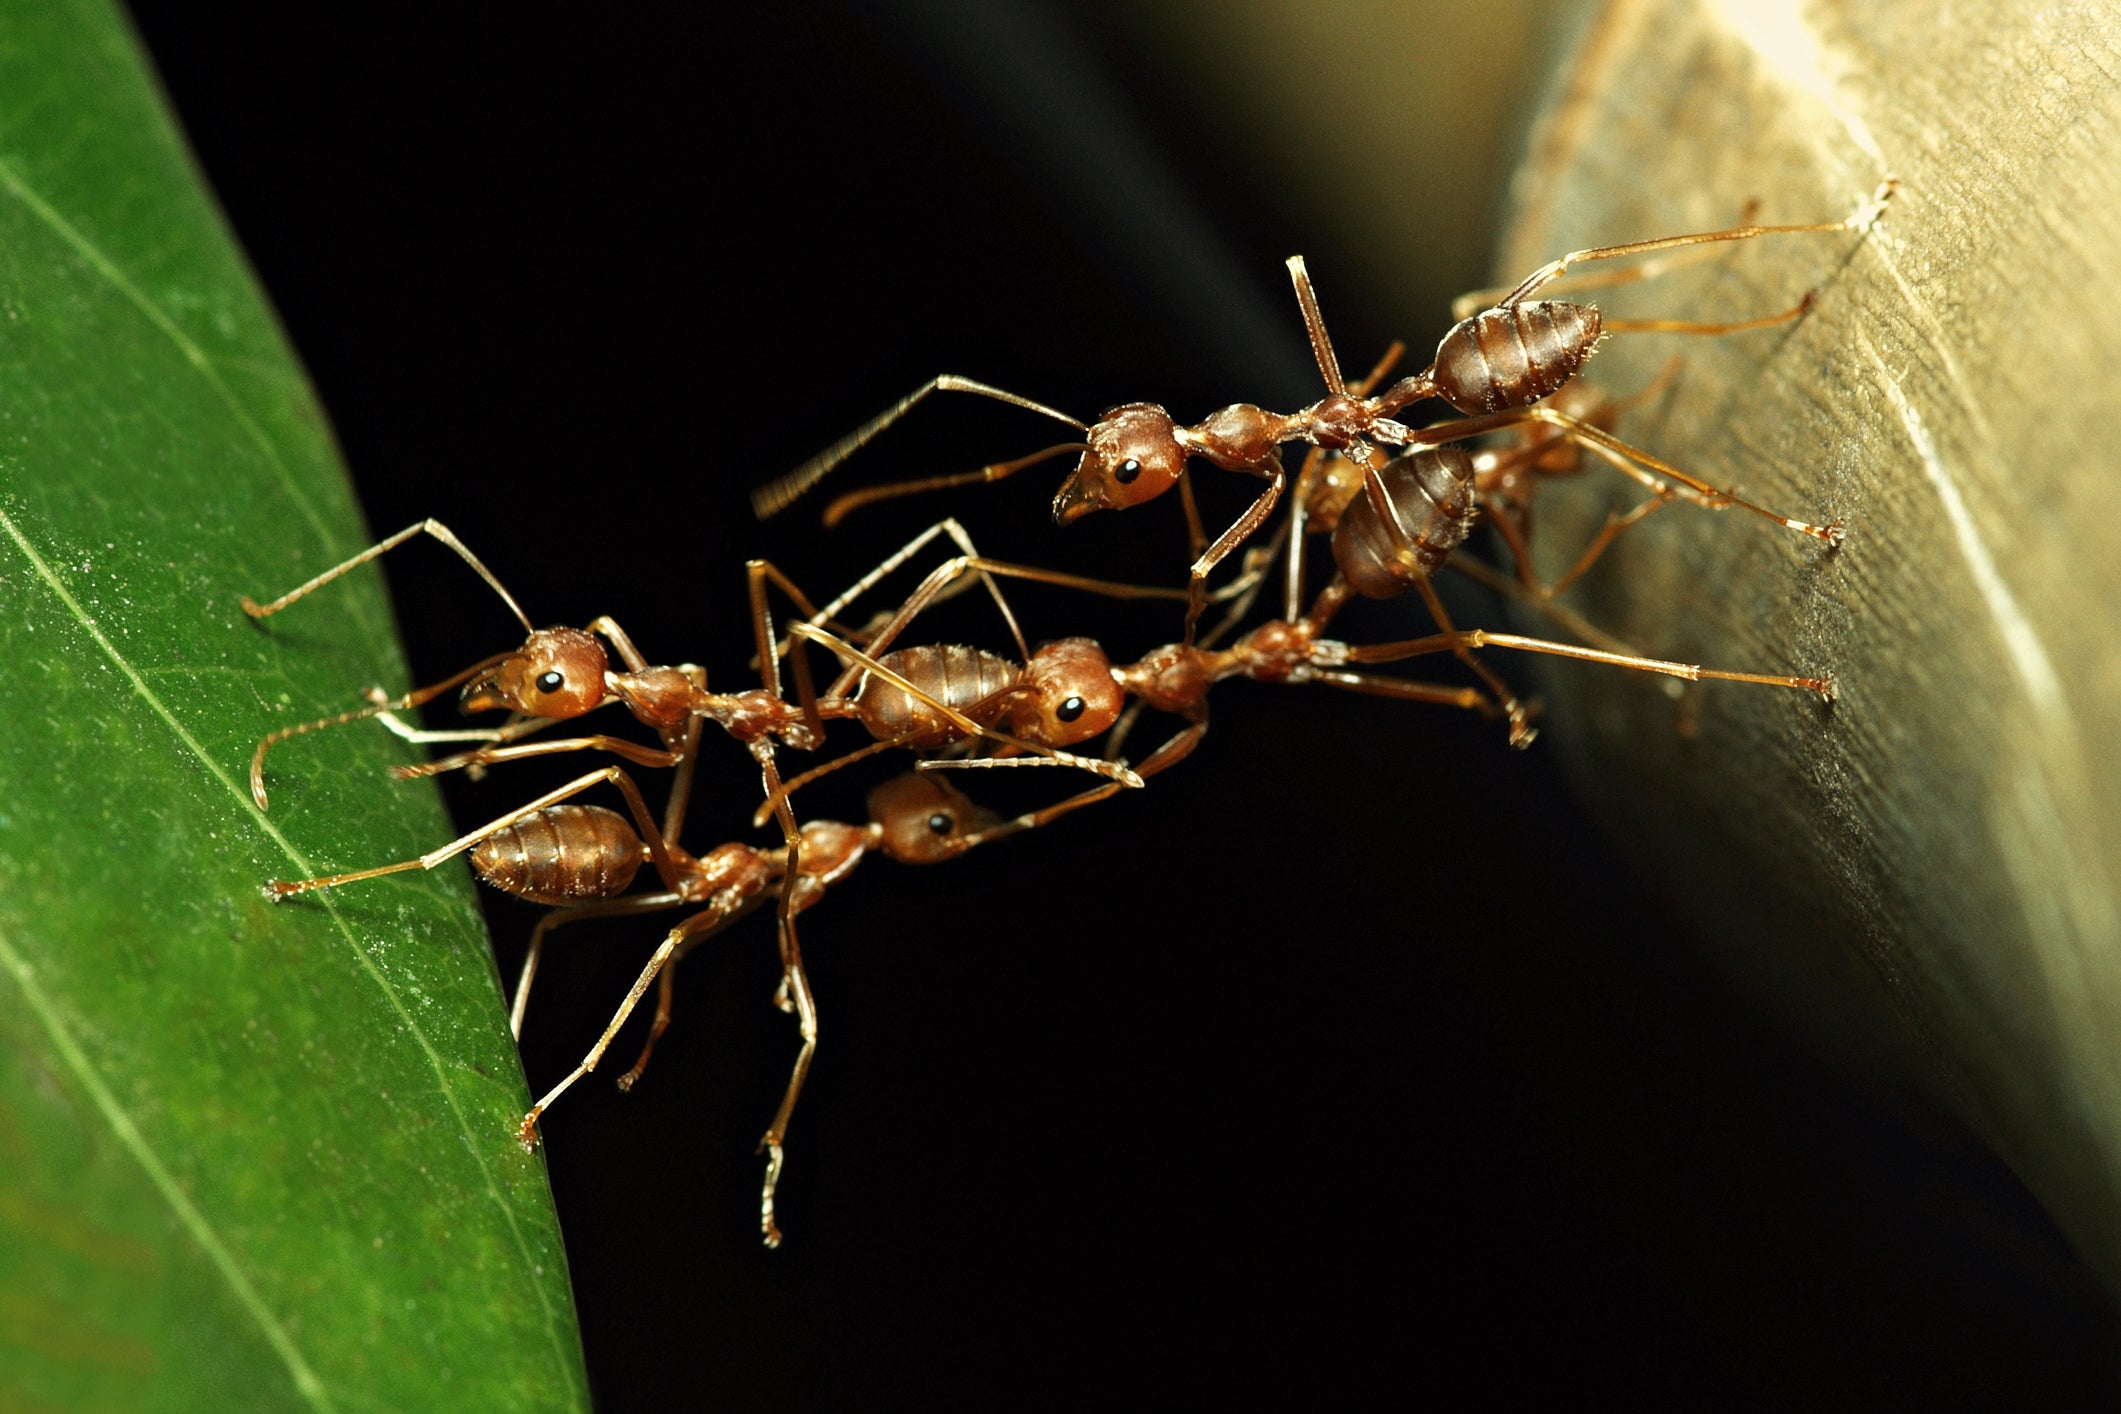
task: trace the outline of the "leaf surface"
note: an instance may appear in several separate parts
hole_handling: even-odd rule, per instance
[[[364,569],[273,620],[253,625],[237,598],[281,593],[366,543],[325,419],[176,135],[126,25],[107,4],[12,7],[0,26],[0,646],[10,667],[0,719],[0,1406],[11,1408],[582,1408],[588,1402],[564,1261],[543,1168],[511,1140],[526,1099],[470,883],[461,865],[271,906],[259,883],[412,857],[451,834],[434,792],[384,778],[403,749],[372,728],[351,727],[291,742],[273,757],[271,814],[252,806],[244,778],[252,748],[270,729],[357,705],[362,688],[404,681],[380,578]]]

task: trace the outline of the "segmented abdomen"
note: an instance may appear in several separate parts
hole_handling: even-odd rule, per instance
[[[616,896],[627,890],[644,858],[644,845],[628,821],[611,810],[591,805],[564,803],[545,808],[483,840],[471,850],[471,864],[481,879],[495,887],[537,903],[557,906]]]
[[[1559,389],[1587,361],[1599,338],[1602,323],[1596,307],[1556,301],[1533,301],[1481,311],[1456,325],[1437,347],[1434,376],[1439,395],[1463,413],[1476,414],[1529,405]]]
[[[1367,489],[1358,491],[1345,509],[1330,543],[1337,567],[1357,592],[1371,598],[1395,597],[1435,571],[1453,549],[1467,538],[1478,514],[1473,498],[1474,468],[1470,455],[1453,444],[1397,456],[1378,472],[1392,513],[1389,524],[1379,513]]]
[[[969,710],[1019,683],[1023,670],[1010,660],[968,646],[930,645],[894,651],[878,661],[935,699],[986,724],[986,715]],[[905,744],[916,749],[934,748],[963,734],[926,703],[871,675],[860,692],[861,720],[878,739],[910,738]]]

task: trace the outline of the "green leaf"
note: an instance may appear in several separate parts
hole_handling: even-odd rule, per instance
[[[585,1407],[586,1387],[557,1227],[542,1166],[512,1141],[527,1099],[467,875],[460,866],[271,906],[259,883],[408,858],[450,836],[435,794],[385,779],[392,743],[373,728],[349,727],[289,743],[273,758],[273,813],[253,807],[243,779],[254,744],[272,728],[356,705],[367,685],[403,681],[379,577],[364,569],[273,620],[252,624],[237,597],[280,593],[367,542],[321,412],[177,137],[126,25],[106,3],[10,7],[0,22],[0,641],[9,669],[0,721],[0,1408]]]

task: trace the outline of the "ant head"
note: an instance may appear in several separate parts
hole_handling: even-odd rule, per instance
[[[608,659],[602,645],[589,633],[567,627],[534,631],[521,648],[470,679],[461,691],[460,710],[466,713],[503,709],[546,719],[566,719],[580,716],[596,708],[607,696]]]
[[[1138,402],[1108,410],[1088,432],[1087,446],[1077,466],[1054,499],[1054,517],[1064,526],[1097,509],[1124,509],[1148,501],[1170,489],[1184,469],[1187,453],[1173,418],[1160,406]]]
[[[1052,747],[1069,747],[1106,731],[1117,719],[1125,703],[1125,692],[1114,678],[1109,658],[1094,640],[1078,637],[1059,640],[1040,646],[1026,666],[1023,684],[1030,692],[1018,698],[1010,713],[1011,730],[1027,739]]]
[[[967,835],[999,825],[999,816],[977,805],[936,773],[909,772],[887,781],[870,792],[866,802],[869,816],[881,829],[880,846],[888,856],[901,863],[916,864],[941,862],[968,848]]]

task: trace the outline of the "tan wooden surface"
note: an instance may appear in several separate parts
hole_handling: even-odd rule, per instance
[[[1667,392],[1624,422],[1621,432],[1693,472],[1803,519],[1845,518],[1847,541],[1837,553],[1742,514],[1672,507],[1630,532],[1568,602],[1645,652],[1714,666],[1834,676],[1839,702],[1727,685],[1698,688],[1576,664],[1505,665],[1545,690],[1547,736],[1589,802],[1710,950],[1845,1065],[1957,1112],[1994,1143],[2113,1286],[2121,1288],[2121,669],[2121,307],[2121,15],[2110,6],[1863,4],[1853,0],[1627,0],[1487,12],[1442,0],[1261,6],[1209,27],[1197,6],[1152,7],[1138,23],[1226,80],[1297,57],[1311,83],[1253,91],[1231,114],[1275,160],[1275,196],[1329,214],[1333,300],[1371,301],[1414,322],[1478,245],[1521,108],[1534,108],[1491,276],[1511,282],[1569,248],[1729,225],[1756,199],[1764,222],[1839,219],[1890,173],[1902,182],[1890,213],[1870,236],[1781,237],[1727,249],[1640,285],[1588,295],[1613,315],[1713,319],[1764,314],[1815,288],[1819,305],[1799,326],[1721,338],[1611,337],[1589,375],[1616,394],[1649,386],[1675,353],[1685,359]],[[1608,510],[1640,499],[1617,475],[1551,487],[1537,526],[1549,576],[1565,568]],[[1541,54],[1558,65],[1541,102]]]
[[[2121,1280],[2121,669],[2121,336],[2111,279],[2121,265],[2121,28],[2105,7],[1729,4],[1613,0],[1590,23],[1556,87],[1516,179],[1496,276],[1513,278],[1570,247],[1729,224],[1756,197],[1765,221],[1810,221],[1846,214],[1888,172],[1902,181],[1891,212],[1870,236],[1766,239],[1599,299],[1611,313],[1719,319],[1765,312],[1816,286],[1819,306],[1797,327],[1710,340],[1615,336],[1590,366],[1616,392],[1648,384],[1673,351],[1686,355],[1677,384],[1621,430],[1680,465],[1802,518],[1845,517],[1849,537],[1837,553],[1738,513],[1667,509],[1630,534],[1575,598],[1587,615],[1653,654],[1732,667],[1833,674],[1842,692],[1832,709],[1792,695],[1710,685],[1678,704],[1653,681],[1562,666],[1548,671],[1551,736],[1579,783],[1707,941],[1861,1058],[1910,1066],[1990,1138],[2110,1282]],[[1540,530],[1555,558],[1633,494],[1614,478],[1587,478],[1558,495]]]

